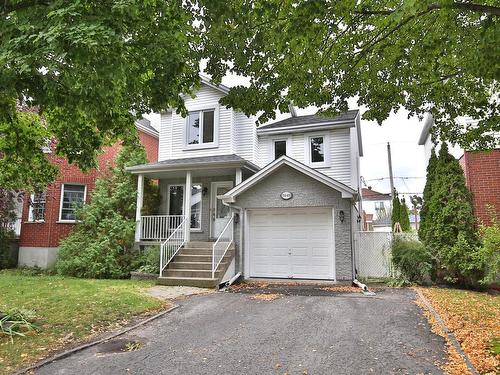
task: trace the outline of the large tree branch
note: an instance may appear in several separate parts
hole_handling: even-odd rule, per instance
[[[468,11],[477,13],[481,13],[496,16],[500,16],[500,7],[493,6],[480,4],[460,2],[455,2],[448,5],[431,4],[428,8],[429,10],[450,9],[456,9]],[[381,10],[373,10],[367,9],[365,10],[359,10],[355,11],[356,14],[369,15],[390,15],[397,11],[393,9]]]

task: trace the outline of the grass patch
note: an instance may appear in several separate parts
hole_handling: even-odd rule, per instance
[[[12,373],[16,369],[33,363],[66,346],[71,346],[105,330],[115,329],[124,324],[134,316],[158,310],[162,307],[166,307],[167,303],[143,294],[142,290],[153,285],[153,282],[125,280],[93,280],[41,275],[27,275],[25,271],[5,270],[0,272],[0,312],[27,310],[34,311],[37,329],[25,333],[25,337],[14,337],[13,341],[6,335],[0,335],[0,374]]]
[[[482,374],[493,374],[500,370],[500,354],[498,350],[500,333],[500,295],[456,289],[430,288],[421,288],[421,290],[444,321],[446,325],[455,335],[460,343],[462,348],[467,354],[478,371]]]

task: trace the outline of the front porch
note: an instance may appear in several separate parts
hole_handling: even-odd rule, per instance
[[[220,197],[257,171],[258,167],[235,155],[227,155],[218,157],[169,160],[151,164],[136,166],[127,169],[138,176],[135,241],[140,245],[159,244],[161,248],[160,273],[160,282],[172,285],[213,285],[222,279],[236,253],[235,232],[239,230],[238,218],[233,209],[224,204]],[[142,210],[144,199],[144,178],[158,180],[161,199],[157,214],[153,215],[143,215]]]

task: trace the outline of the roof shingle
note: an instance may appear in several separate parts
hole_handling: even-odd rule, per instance
[[[336,123],[342,123],[354,121],[358,115],[359,110],[350,110],[333,117],[325,117],[317,115],[309,115],[292,117],[266,125],[258,127],[262,130],[266,129],[277,129],[281,128],[298,126],[307,125],[317,125],[322,124],[329,125],[333,125]]]

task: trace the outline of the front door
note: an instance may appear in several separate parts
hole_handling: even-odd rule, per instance
[[[225,226],[229,220],[231,215],[229,207],[224,205],[221,200],[216,197],[223,195],[233,188],[233,181],[223,181],[219,182],[212,182],[211,187],[211,202],[210,206],[211,218],[211,238],[218,238]]]

